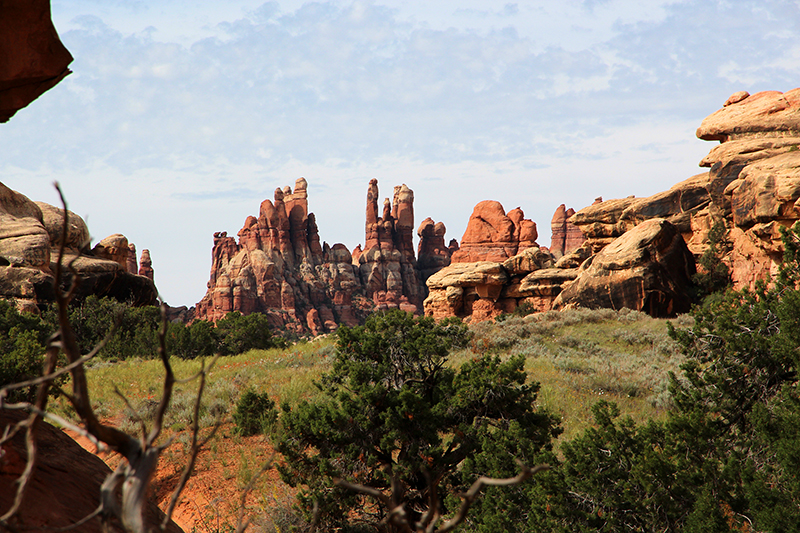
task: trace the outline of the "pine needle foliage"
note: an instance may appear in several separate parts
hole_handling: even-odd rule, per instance
[[[525,438],[528,450],[545,450],[558,432],[556,420],[550,414],[537,412],[534,406],[538,386],[527,383],[522,357],[502,361],[498,356],[475,357],[456,370],[447,364],[449,351],[466,345],[470,337],[466,326],[454,319],[437,322],[430,318],[416,318],[401,311],[372,315],[363,327],[338,329],[336,353],[331,372],[318,383],[322,395],[312,403],[304,402],[296,406],[282,405],[281,430],[274,433],[276,447],[287,460],[280,471],[285,482],[300,487],[299,502],[309,515],[316,504],[320,529],[327,531],[394,531],[386,519],[390,510],[368,497],[333,484],[337,478],[378,491],[400,504],[413,523],[435,503],[444,516],[451,510],[446,497],[464,491],[475,478],[465,479],[459,469],[467,462],[489,454],[512,466],[514,446],[498,446],[511,440],[503,435]],[[534,457],[517,457],[524,462]]]

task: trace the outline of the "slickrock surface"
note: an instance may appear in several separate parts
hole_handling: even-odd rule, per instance
[[[23,195],[0,183],[0,298],[13,301],[18,309],[38,313],[39,307],[54,300],[54,271],[58,255],[58,247],[62,239],[64,210],[44,203],[35,203]],[[76,297],[80,299],[89,295],[108,296],[137,305],[155,305],[158,291],[150,278],[129,274],[127,270],[128,241],[123,235],[114,235],[104,240],[92,251],[88,250],[89,232],[84,221],[72,212],[67,212],[68,226],[65,242],[65,262],[70,261],[82,280]],[[65,273],[64,284],[71,283],[71,274]]]

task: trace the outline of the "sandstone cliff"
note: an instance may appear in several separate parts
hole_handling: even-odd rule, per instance
[[[699,164],[709,170],[680,182],[667,191],[645,198],[630,198],[601,202],[577,212],[571,220],[586,236],[595,251],[599,251],[610,242],[644,221],[653,218],[663,218],[676,225],[693,254],[698,257],[708,245],[707,232],[717,221],[725,225],[731,250],[725,260],[731,268],[734,287],[752,286],[755,281],[775,272],[783,254],[779,227],[792,225],[800,216],[800,88],[784,93],[769,91],[750,95],[745,92],[736,93],[727,100],[722,108],[705,119],[696,132],[699,139],[720,141]]]
[[[0,183],[0,298],[14,301],[19,310],[38,312],[39,307],[54,300],[54,274],[60,241],[65,241],[65,262],[70,262],[83,280],[75,297],[79,299],[91,294],[111,297],[138,305],[155,305],[157,298],[157,291],[152,279],[128,273],[129,244],[123,235],[114,235],[103,240],[92,250],[88,250],[89,232],[85,222],[78,216],[68,211],[67,235],[63,235],[64,210],[41,202],[35,203],[23,195]],[[64,282],[71,282],[71,273],[65,273]]]
[[[724,259],[730,266],[735,289],[748,286],[776,271],[783,254],[779,228],[794,224],[800,215],[800,88],[787,92],[737,93],[731,96],[720,110],[707,117],[696,132],[700,139],[720,141],[699,164],[710,170],[680,182],[668,190],[646,198],[598,199],[594,204],[575,213],[560,205],[551,222],[551,249],[531,248],[513,236],[517,228],[497,202],[483,202],[475,208],[459,252],[453,254],[453,263],[428,279],[429,295],[424,304],[426,315],[437,317],[458,316],[474,320],[487,319],[526,303],[536,310],[570,307],[627,307],[659,316],[670,316],[687,310],[695,261],[707,249],[709,228],[719,223],[724,225],[730,251]]]

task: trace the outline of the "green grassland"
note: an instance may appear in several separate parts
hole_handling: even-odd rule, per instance
[[[511,316],[501,321],[475,324],[472,329],[474,335],[469,347],[451,354],[450,363],[456,366],[482,353],[491,352],[506,357],[521,354],[525,357],[529,381],[540,383],[539,406],[560,415],[564,432],[561,439],[569,439],[591,423],[591,405],[602,399],[616,402],[623,413],[638,421],[661,417],[670,404],[666,388],[669,372],[678,373],[682,358],[678,346],[668,337],[666,321],[628,310],[569,310],[534,314],[523,317]],[[322,338],[309,342],[300,342],[283,349],[253,350],[234,356],[188,360],[173,358],[172,364],[178,379],[190,377],[202,367],[212,365],[201,409],[201,426],[212,426],[216,419],[230,417],[240,395],[250,388],[267,393],[277,403],[295,404],[318,393],[313,383],[329,370],[335,343],[334,338]],[[124,429],[133,430],[138,417],[146,420],[156,407],[161,391],[164,372],[159,360],[130,359],[116,362],[97,360],[88,370],[92,402],[101,417],[117,420]],[[176,432],[187,429],[191,421],[197,385],[196,381],[177,385],[166,426]],[[680,317],[672,322],[678,327],[689,325],[691,318]]]

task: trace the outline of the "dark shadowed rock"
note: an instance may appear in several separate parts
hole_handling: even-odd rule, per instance
[[[94,512],[100,502],[100,486],[112,472],[100,458],[85,450],[71,438],[61,431],[42,421],[37,431],[38,460],[31,483],[16,522],[21,531],[45,531],[71,525]],[[13,503],[16,490],[15,482],[24,469],[27,456],[24,433],[22,431],[2,447],[0,458],[0,514],[5,513]],[[23,412],[0,409],[0,435],[7,428],[23,418]],[[146,508],[146,523],[155,529],[162,522],[164,513],[151,501]],[[76,531],[91,533],[104,531],[99,518],[95,518],[81,525]],[[171,533],[182,533],[180,527],[170,520],[166,530]],[[123,527],[112,525],[112,531],[123,532]]]
[[[554,302],[554,309],[577,307],[622,309],[626,308],[646,312],[652,316],[660,317],[671,316],[688,311],[691,303],[689,292],[691,288],[691,278],[695,271],[694,259],[676,227],[663,219],[652,219],[642,223],[615,240],[584,264],[576,280],[565,286]]]
[[[0,123],[8,121],[18,110],[23,108],[59,82],[70,73],[68,66],[73,58],[60,41],[51,20],[49,0],[0,0],[0,82]]]

